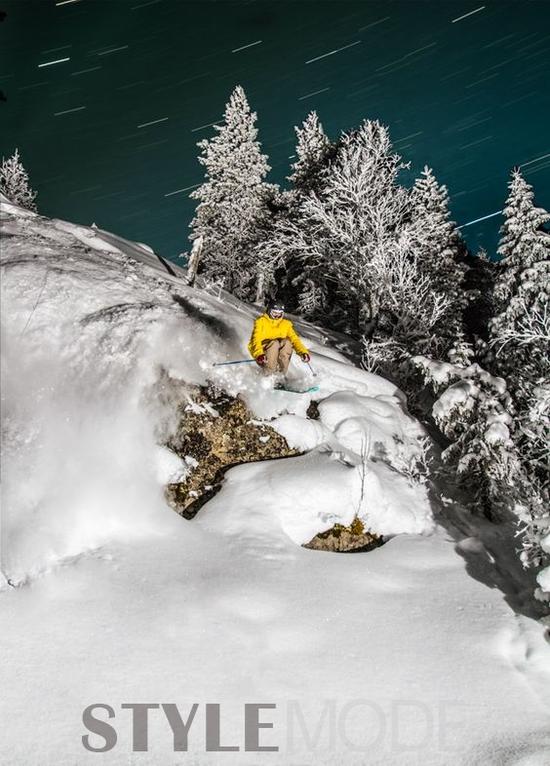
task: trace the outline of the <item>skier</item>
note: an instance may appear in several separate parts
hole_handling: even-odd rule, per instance
[[[256,318],[248,347],[250,353],[257,363],[267,375],[279,372],[286,376],[293,349],[298,353],[304,363],[308,363],[310,359],[310,354],[295,331],[292,322],[284,317],[284,304],[276,302],[268,305],[266,312]]]

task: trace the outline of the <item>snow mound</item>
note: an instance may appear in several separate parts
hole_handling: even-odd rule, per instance
[[[371,530],[386,535],[430,532],[434,525],[424,485],[412,482],[404,469],[417,452],[422,433],[418,424],[403,412],[403,394],[390,382],[355,367],[333,350],[306,336],[320,384],[319,393],[302,395],[273,390],[253,364],[212,368],[214,362],[244,357],[254,310],[226,295],[215,297],[168,274],[150,249],[98,229],[35,216],[30,221],[11,205],[2,203],[2,226],[10,235],[3,253],[3,367],[5,371],[4,450],[7,481],[4,492],[6,559],[3,565],[12,578],[21,579],[64,558],[101,545],[111,539],[164,533],[168,511],[163,495],[163,483],[185,472],[177,460],[171,462],[159,445],[159,423],[168,433],[173,402],[161,404],[151,391],[163,374],[195,386],[210,381],[243,398],[257,418],[278,418],[274,424],[288,440],[313,454],[261,466],[249,480],[266,484],[260,493],[271,496],[264,508],[295,543],[303,543],[335,523],[349,524],[357,514]],[[298,382],[306,380],[307,367],[294,359],[291,375]],[[305,418],[312,397],[319,401],[320,422]],[[232,526],[238,525],[233,513],[228,515]]]
[[[389,536],[401,533],[430,533],[434,524],[425,486],[420,477],[413,478],[415,464],[422,460],[424,432],[419,423],[402,411],[400,398],[386,393],[373,396],[361,395],[353,391],[337,391],[318,402],[320,421],[310,421],[285,415],[274,421],[273,426],[288,439],[290,445],[309,450],[317,449],[324,458],[324,464],[315,466],[312,472],[324,477],[322,482],[310,475],[308,462],[296,458],[286,470],[287,477],[281,482],[287,485],[292,482],[290,509],[281,522],[288,535],[297,543],[308,542],[314,535],[327,530],[336,523],[348,526],[357,515],[368,530],[380,535]],[[280,513],[281,503],[277,496],[274,511]],[[293,479],[293,466],[299,466]],[[368,390],[371,379],[363,385]]]

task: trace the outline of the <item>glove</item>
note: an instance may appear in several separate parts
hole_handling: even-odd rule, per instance
[[[261,354],[255,358],[256,363],[260,366],[262,367],[263,366],[266,364],[266,358],[265,354]]]
[[[301,358],[304,363],[309,363],[310,359],[311,358],[309,353],[305,353],[301,355]]]

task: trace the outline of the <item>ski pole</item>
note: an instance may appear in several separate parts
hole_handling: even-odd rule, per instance
[[[245,360],[238,360],[230,361],[219,363],[215,363],[211,366],[221,366],[238,364],[249,363],[254,363],[256,359],[247,359]]]
[[[313,369],[310,363],[308,362],[307,364],[313,376],[316,377],[317,375],[317,374]]]

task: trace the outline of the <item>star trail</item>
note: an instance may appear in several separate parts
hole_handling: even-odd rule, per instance
[[[269,181],[284,184],[293,158],[294,129],[312,109],[316,109],[328,134],[334,138],[369,117],[388,124],[396,149],[410,165],[401,179],[409,185],[427,163],[450,191],[452,213],[473,251],[482,246],[494,252],[509,171],[520,165],[541,206],[550,207],[550,33],[550,3],[545,0],[492,0],[481,5],[463,0],[366,0],[362,2],[302,0],[145,0],[6,0],[2,5],[0,32],[1,154],[8,157],[18,147],[44,214],[100,226],[152,246],[169,259],[189,249],[187,234],[195,203],[188,196],[203,180],[196,142],[213,134],[232,89],[241,83],[258,118],[259,135],[272,167]]]

